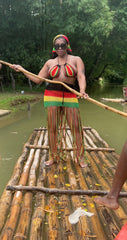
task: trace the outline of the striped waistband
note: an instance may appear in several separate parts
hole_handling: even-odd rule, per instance
[[[59,106],[66,107],[77,108],[79,107],[78,100],[76,94],[72,93],[69,91],[50,90],[46,89],[44,95],[44,105],[45,107],[52,106]]]

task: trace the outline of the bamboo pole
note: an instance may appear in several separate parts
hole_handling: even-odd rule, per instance
[[[45,213],[44,211],[45,199],[45,195],[41,192],[37,192],[35,196],[35,204],[34,211],[32,217],[30,231],[30,240],[43,240],[44,238],[43,234],[42,233],[42,227],[44,224],[44,217]],[[46,171],[44,167],[44,163],[46,158],[47,152],[47,150],[43,150],[43,154],[41,160],[39,170],[39,176],[37,182],[37,186],[39,187],[43,186],[46,175]],[[47,139],[47,134],[45,134],[44,141],[43,145],[47,145],[48,137]]]
[[[31,221],[30,232],[30,240],[36,240],[38,239],[43,240],[44,238],[42,232],[42,227],[44,223],[44,218],[45,210],[44,212],[45,200],[45,195],[41,192],[37,192],[35,196],[35,205],[34,210]],[[45,168],[43,166],[46,156],[46,151],[44,150],[45,152],[41,159],[41,161],[39,171],[39,177],[37,182],[37,186],[41,186],[40,187],[44,184],[43,183],[45,176]]]
[[[20,239],[19,237],[23,236],[27,238],[29,226],[32,210],[32,201],[33,193],[31,192],[25,192],[25,195],[24,195],[22,208],[18,225],[14,239]],[[37,149],[34,156],[34,160],[33,162],[30,170],[28,183],[31,187],[35,185],[36,181],[36,172],[38,168],[39,165],[40,149]],[[41,145],[43,140],[44,132],[42,130],[40,138],[38,142],[38,145]]]
[[[96,180],[95,182],[94,176],[96,176],[96,174],[95,167],[94,169],[92,165],[89,169],[90,173],[89,171],[90,176],[86,175],[85,180],[84,182],[84,175],[88,173],[88,171],[87,169],[83,169],[83,173],[81,168],[78,168],[77,171],[79,179],[79,188],[82,189],[86,189],[90,187],[92,188],[94,187],[95,189]],[[102,224],[100,219],[92,217],[89,221],[89,228],[91,232],[91,227],[92,225],[92,230],[91,235],[95,235],[98,240],[106,239],[103,225]],[[87,207],[88,212],[91,212],[95,215],[93,216],[97,216],[99,215],[98,210],[95,206],[94,201],[93,203],[93,198],[89,197],[87,197],[83,196],[82,199],[83,201],[84,199]],[[106,189],[108,189],[108,187],[106,187],[102,186]],[[90,159],[89,160],[91,163]],[[88,158],[88,155],[87,156]],[[100,179],[100,176],[99,177]]]
[[[101,138],[99,134],[96,130],[92,128],[91,131],[95,136],[98,140],[99,141],[101,141],[103,143],[104,147],[108,148],[109,146],[106,141]]]
[[[62,85],[72,92],[81,97],[82,97],[82,94],[75,90],[70,87],[64,83],[59,81],[51,80],[44,78],[41,77],[28,71],[24,69],[16,68],[20,71],[25,74],[29,74],[29,75],[37,78],[41,80],[41,81],[45,81],[51,83],[60,84]],[[89,97],[85,98],[85,96],[84,99],[86,99],[86,100],[95,104],[105,109],[113,112],[125,117],[127,117],[127,113],[125,113],[116,109],[106,105],[96,100]],[[7,65],[7,66],[11,67],[14,65],[9,63],[8,63],[4,61],[0,60],[0,63],[3,64]]]
[[[91,138],[95,144],[96,143],[97,143],[96,139],[97,140],[93,134],[91,130],[87,130],[83,131],[90,137],[91,137]]]
[[[43,131],[41,130],[47,131],[47,127],[41,127],[39,128],[35,128],[34,131]],[[84,131],[85,130],[91,130],[93,128],[89,127],[82,127]],[[67,130],[69,130],[70,129],[68,125],[67,127],[64,128]]]
[[[89,221],[85,218],[81,218],[82,222],[82,229],[81,227],[82,234],[84,234],[84,229],[85,231],[85,235],[83,235],[82,236],[86,237],[87,234],[91,236],[96,236],[96,239],[100,240],[105,239],[102,226],[101,227],[100,221],[97,217],[96,220],[93,217],[89,219]],[[77,167],[76,170],[76,174],[78,182],[78,188],[80,189],[84,189],[88,191],[89,187],[93,186],[93,178],[91,173],[92,169],[90,168],[86,168],[82,169],[79,167]],[[94,206],[93,208],[93,198],[91,197],[86,196],[82,195],[84,196],[80,197],[81,204],[81,208],[84,201],[87,209],[89,213],[90,212],[94,213],[95,217],[97,214],[97,210]],[[87,164],[89,160],[86,157],[86,162]],[[75,172],[74,170],[73,177],[74,179],[75,177]],[[89,179],[91,180],[91,184],[88,184]],[[75,208],[77,208],[75,202],[74,203]],[[85,226],[83,225],[86,220]],[[73,183],[73,178],[72,181]],[[91,228],[92,225],[92,230]],[[90,176],[89,174],[90,172]]]
[[[79,168],[81,171],[80,173],[82,174],[82,172],[81,168],[77,165],[79,164],[73,164],[73,168],[71,161],[67,161],[67,168],[68,182],[70,185],[70,190],[72,191],[76,191],[76,189],[79,189],[79,182],[82,181],[81,176],[78,172]],[[91,234],[92,236],[90,229],[90,222],[86,220],[88,219],[86,217],[82,217],[78,223],[77,224],[76,229],[77,233],[76,235],[76,239],[83,239],[87,238],[86,236],[89,231],[90,236]],[[70,205],[72,206],[71,209],[72,212],[74,208],[75,209],[76,209],[80,207],[82,208],[82,197],[80,197],[76,195],[73,195],[69,198],[71,201]],[[84,181],[85,187],[84,185],[84,189],[87,189],[87,186]],[[79,181],[76,180],[78,179]]]
[[[123,99],[119,98],[114,99],[108,98],[102,98],[102,100],[107,101],[118,103],[124,103],[127,102]]]
[[[85,151],[101,151],[112,152],[116,150],[113,148],[107,147],[109,148],[99,147],[85,147]],[[34,148],[35,149],[42,149],[49,150],[49,146],[44,146],[34,145],[26,144],[25,147],[30,149]],[[76,149],[72,147],[65,147],[63,148],[58,148],[58,150],[65,151],[72,151]]]
[[[66,139],[66,144],[69,148],[73,148],[73,142],[72,135],[70,129],[67,130]],[[75,158],[76,152],[75,151],[71,151],[71,153],[70,154],[74,162],[76,161],[76,156]]]
[[[61,235],[60,231],[57,230],[60,229],[59,221],[58,217],[58,213],[57,211],[50,211],[48,215],[45,216],[45,221],[46,221],[48,225],[48,229],[45,225],[45,232],[47,232],[47,239],[61,239],[60,235]],[[48,181],[46,181],[46,186],[50,188],[54,188],[54,186],[56,186],[58,180],[53,176],[56,174],[58,175],[58,168],[56,168],[55,164],[48,170],[46,175],[48,179]],[[55,210],[56,208],[56,198],[55,200],[54,195],[52,195],[47,198],[46,199],[46,205],[48,205],[49,206],[51,210]],[[43,238],[46,239],[46,237]]]
[[[86,132],[85,131],[85,134],[83,130],[83,134],[88,143],[89,143],[90,147],[94,148],[92,149],[97,149],[97,147],[94,143],[92,139],[88,136]]]
[[[58,196],[57,197],[58,200],[60,204],[61,205],[57,204],[58,214],[58,218],[62,219],[62,221],[60,221],[60,229],[62,229],[61,234],[61,239],[65,239],[65,235],[69,240],[74,240],[78,239],[77,234],[75,234],[75,231],[72,224],[69,221],[68,215],[69,217],[71,210],[72,212],[72,206],[71,197],[68,195],[63,195],[65,194]],[[72,176],[71,169],[71,165],[68,154],[66,154],[66,161],[67,159],[66,166],[67,167],[66,172],[65,170],[63,175],[63,164],[60,160],[60,162],[57,169],[57,174],[59,174],[59,181],[57,181],[57,186],[55,187],[59,188],[66,189],[66,185],[64,184],[67,182],[71,184],[69,185],[72,187],[74,183],[74,181],[70,183],[70,182],[69,181],[69,176]],[[77,197],[78,199],[78,196],[72,196],[76,198]],[[69,233],[69,236],[66,235],[66,233]],[[64,142],[63,144],[65,145],[66,143]],[[78,233],[78,230],[77,231]]]
[[[16,191],[30,191],[35,192],[39,191],[47,194],[58,194],[75,195],[86,195],[91,196],[100,195],[104,195],[108,194],[108,191],[94,190],[68,190],[53,188],[40,187],[34,186],[33,187],[29,186],[21,186],[17,185],[19,186],[7,186],[7,190]],[[120,192],[119,197],[127,197],[127,192]]]

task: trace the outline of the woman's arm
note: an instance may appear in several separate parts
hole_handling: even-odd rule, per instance
[[[25,70],[26,71],[22,66],[13,64],[14,65],[9,66],[17,72],[21,72],[20,71],[24,73],[23,74],[32,81],[38,84],[39,84],[45,80],[42,80],[38,78],[35,76],[33,76],[28,73],[23,72]],[[42,78],[47,78],[48,76],[48,61],[47,61],[42,68],[39,73],[38,76]]]
[[[85,92],[86,88],[86,84],[85,69],[84,64],[81,58],[79,57],[77,57],[77,79],[79,84],[80,92],[84,97],[88,97],[88,96]]]

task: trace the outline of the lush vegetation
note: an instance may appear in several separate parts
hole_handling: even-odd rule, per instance
[[[23,66],[28,70],[37,74],[46,60],[51,57],[52,41],[55,35],[62,33],[68,36],[74,55],[79,55],[84,61],[86,68],[86,74],[88,85],[94,80],[98,80],[100,78],[106,78],[106,81],[113,83],[123,83],[127,82],[127,69],[126,65],[127,61],[127,7],[126,0],[56,0],[0,0],[0,17],[1,15],[0,30],[1,41],[0,50],[0,59],[12,63],[17,63]],[[4,66],[2,69],[0,74],[4,76],[3,86],[12,86],[13,78],[16,79],[16,85],[24,85],[28,83],[22,74],[17,73]]]

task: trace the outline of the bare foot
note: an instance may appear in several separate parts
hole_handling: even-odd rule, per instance
[[[87,167],[87,164],[83,162],[80,162],[79,165],[82,169],[83,168]]]
[[[46,167],[47,166],[49,166],[53,164],[55,162],[53,161],[55,160],[51,159],[45,162]]]
[[[111,209],[115,209],[113,210],[118,209],[119,205],[115,197],[111,197],[107,195],[103,197],[98,197],[94,198],[94,202],[98,203],[99,204],[103,205]]]

